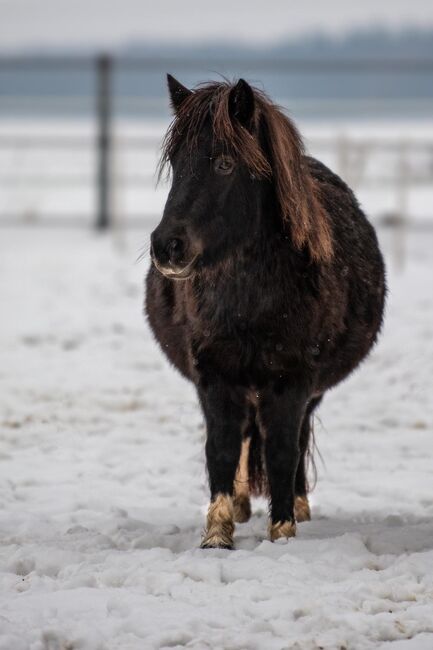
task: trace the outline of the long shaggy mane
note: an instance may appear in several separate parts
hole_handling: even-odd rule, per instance
[[[333,249],[329,218],[320,200],[320,188],[309,172],[301,136],[292,121],[283,113],[282,109],[271,101],[263,91],[253,87],[255,109],[251,127],[247,129],[236,119],[230,116],[230,94],[235,85],[225,81],[200,84],[180,105],[164,139],[159,169],[160,176],[179,147],[185,143],[192,155],[197,145],[198,138],[207,118],[211,119],[214,139],[226,152],[245,164],[252,174],[261,179],[269,179],[273,184],[282,222],[290,234],[294,247],[300,250],[306,247],[313,261],[325,263],[332,259]],[[259,142],[259,132],[264,140],[266,153]]]

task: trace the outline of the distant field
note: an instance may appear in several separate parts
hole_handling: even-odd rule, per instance
[[[0,221],[13,219],[37,222],[50,218],[62,220],[67,217],[90,222],[95,212],[95,182],[97,165],[95,147],[95,126],[90,119],[60,120],[26,120],[9,118],[0,120]],[[317,121],[305,120],[298,123],[305,138],[308,151],[321,159],[333,169],[345,177],[345,171],[342,167],[341,142],[366,143],[366,161],[362,161],[360,178],[345,178],[353,185],[365,209],[373,219],[397,211],[399,200],[399,183],[374,183],[376,176],[387,179],[398,177],[400,162],[398,146],[432,144],[421,153],[415,151],[408,153],[407,163],[415,174],[433,173],[433,121],[407,121],[367,120]],[[154,220],[163,208],[167,192],[167,184],[161,183],[157,188],[155,172],[159,154],[159,146],[169,120],[118,119],[114,128],[112,173],[114,213],[118,223]],[[409,186],[407,194],[407,212],[412,219],[423,222],[433,220],[433,183]],[[368,151],[369,143],[382,142],[399,145],[391,151]],[[57,138],[67,140],[63,143],[47,147],[47,142],[54,142]],[[363,181],[370,178],[368,186]]]

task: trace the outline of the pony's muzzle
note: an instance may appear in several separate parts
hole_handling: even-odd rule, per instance
[[[162,265],[182,266],[184,263],[185,248],[186,248],[184,240],[180,236],[165,238],[157,235],[156,231],[154,231],[151,236],[151,254],[154,260],[158,261]]]
[[[193,256],[189,253],[187,244],[185,239],[180,236],[164,238],[158,235],[157,230],[151,234],[151,257],[157,269],[165,276],[175,279],[185,279],[191,274],[198,255]]]

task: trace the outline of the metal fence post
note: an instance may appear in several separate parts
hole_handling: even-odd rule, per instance
[[[97,95],[96,101],[97,121],[97,208],[96,225],[97,229],[102,230],[107,229],[111,224],[111,143],[111,122],[112,112],[111,102],[112,98],[111,93],[111,88],[113,61],[111,57],[107,55],[100,55],[96,61]]]

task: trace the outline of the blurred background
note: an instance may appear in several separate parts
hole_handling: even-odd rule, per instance
[[[0,0],[0,583],[0,647],[10,650],[67,648],[222,647],[288,647],[288,638],[298,647],[386,647],[391,639],[411,637],[432,631],[431,590],[433,499],[432,453],[433,295],[430,287],[433,267],[433,4],[430,0],[294,1],[102,0]],[[208,494],[204,457],[204,427],[194,391],[166,362],[143,319],[143,280],[148,267],[148,236],[160,219],[169,185],[155,183],[161,140],[171,119],[166,86],[167,71],[189,86],[212,79],[242,77],[268,92],[297,121],[309,152],[323,160],[351,185],[376,228],[386,260],[389,289],[384,331],[364,366],[324,399],[315,423],[319,483],[312,495],[313,519],[289,548],[263,543],[267,504],[255,504],[255,517],[237,531],[237,546],[252,555],[236,571],[231,558],[199,558],[197,550]]]
[[[342,0],[320,3],[307,0],[300,9],[285,1],[231,3],[227,0],[205,6],[194,0],[152,3],[135,0],[77,0],[72,4],[63,0],[0,0],[0,225],[35,224],[92,228],[147,228],[158,220],[168,188],[163,184],[156,187],[155,171],[162,136],[170,120],[165,77],[168,71],[188,86],[224,75],[230,79],[242,76],[267,92],[293,116],[303,132],[309,152],[321,158],[355,188],[368,214],[377,222],[399,228],[429,228],[433,222],[433,5],[426,0],[400,0],[389,4],[367,0],[355,6]]]

